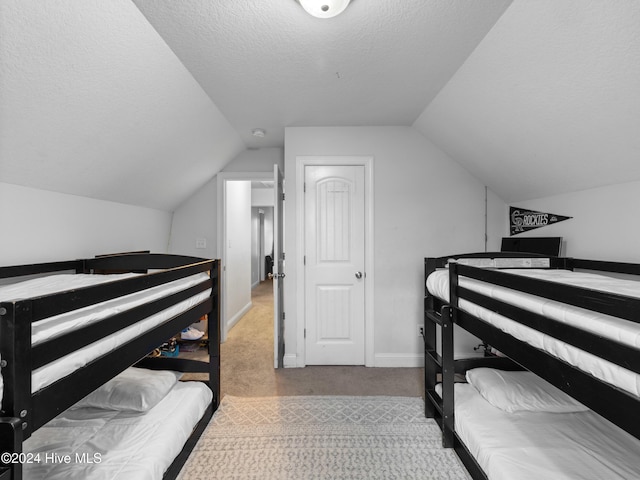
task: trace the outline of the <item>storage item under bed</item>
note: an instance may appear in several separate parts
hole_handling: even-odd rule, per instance
[[[485,295],[545,316],[640,349],[640,324],[591,311],[472,279],[460,277],[458,285]],[[474,304],[464,299],[460,299],[459,308],[535,347],[545,351],[591,374],[597,378],[640,397],[640,375],[575,347]],[[613,278],[602,275],[564,270],[506,269],[500,272],[509,273],[592,289],[640,298],[640,282]],[[449,298],[449,270],[436,270],[427,277],[426,287],[431,294],[447,302]]]
[[[592,411],[565,413],[555,413],[526,411],[509,413],[492,405],[470,384],[455,383],[455,429],[458,435],[490,480],[536,480],[540,479],[567,480],[627,480],[640,478],[640,440],[625,432]],[[441,384],[436,386],[437,393],[441,395]]]
[[[40,463],[24,464],[24,480],[114,480],[118,479],[153,480],[161,479],[166,470],[183,447],[194,427],[203,415],[212,398],[211,390],[202,382],[178,382],[161,401],[145,413],[87,408],[69,409],[36,431],[24,444],[24,451],[33,458],[39,454]],[[71,464],[61,461],[68,454]]]

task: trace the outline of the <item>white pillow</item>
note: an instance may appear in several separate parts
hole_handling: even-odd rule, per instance
[[[587,411],[589,409],[559,389],[529,371],[504,371],[487,368],[476,368],[466,372],[467,381],[476,388],[485,399],[494,406],[510,413],[524,411],[561,413]]]
[[[138,412],[146,412],[160,402],[178,381],[182,374],[178,372],[168,371],[157,371],[131,367],[104,384],[74,405],[73,408],[81,408],[90,407],[111,410]]]

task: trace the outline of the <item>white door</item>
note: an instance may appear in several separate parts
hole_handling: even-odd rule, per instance
[[[283,204],[284,200],[283,177],[278,165],[274,165],[274,221],[273,282],[274,304],[274,368],[283,368],[284,348],[284,326],[285,316],[283,308],[284,302],[283,291],[283,284],[285,275],[284,270],[284,263],[285,255],[283,251]]]
[[[326,165],[318,166],[306,165],[305,173],[305,363],[309,365],[363,365],[365,361],[365,234],[365,167],[361,165]]]

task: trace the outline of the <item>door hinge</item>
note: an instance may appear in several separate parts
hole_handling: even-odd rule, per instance
[[[285,193],[282,193],[281,197],[283,202],[284,200],[285,202]]]
[[[284,310],[282,313],[282,319],[284,320],[286,316]]]
[[[303,192],[307,193],[306,192],[306,182],[304,182],[303,185]]]
[[[307,339],[306,338],[306,327],[303,332],[303,338]]]
[[[282,260],[285,260],[285,253],[283,252],[282,251],[281,256]]]
[[[306,256],[307,255],[303,256],[303,265],[306,265]]]

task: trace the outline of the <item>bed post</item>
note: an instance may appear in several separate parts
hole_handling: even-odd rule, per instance
[[[32,406],[31,385],[31,320],[32,304],[31,300],[24,300],[13,303],[4,303],[0,305],[0,350],[2,354],[1,364],[4,383],[2,410],[2,416],[16,417],[21,419],[24,438],[29,438],[31,431]]]
[[[450,306],[443,308],[442,321],[442,363],[443,367],[442,378],[443,425],[443,445],[446,449],[454,447],[454,383],[455,379],[454,350],[454,327],[457,313],[458,299],[457,293],[458,281],[457,263],[453,262],[449,263],[450,297]]]
[[[0,417],[0,452],[17,453],[21,453],[23,440],[22,429],[22,423],[20,419],[13,417]],[[19,461],[11,464],[0,463],[0,479],[22,480],[22,465]]]
[[[220,289],[220,260],[215,260],[209,274],[212,281],[212,309],[207,318],[207,329],[209,337],[209,385],[213,393],[213,403],[214,411],[218,407],[221,400],[220,363],[220,340],[221,336],[220,325],[220,299],[219,295]]]

